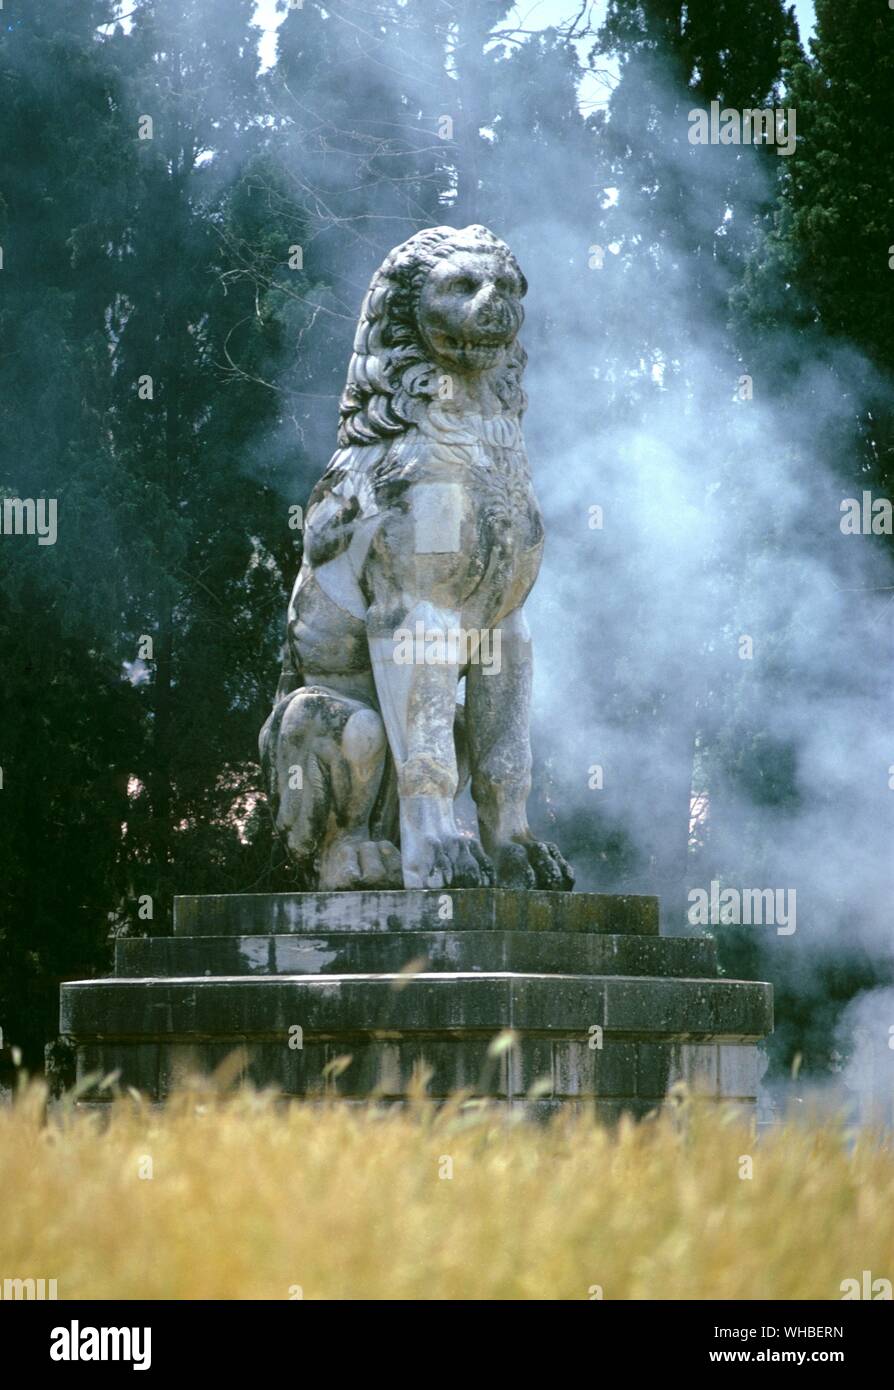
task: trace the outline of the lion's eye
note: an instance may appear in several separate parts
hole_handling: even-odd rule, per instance
[[[506,277],[499,277],[495,283],[497,290],[502,294],[508,295],[517,293],[517,286],[515,282]]]
[[[473,294],[477,289],[477,283],[469,277],[459,277],[451,282],[451,289],[462,294]]]

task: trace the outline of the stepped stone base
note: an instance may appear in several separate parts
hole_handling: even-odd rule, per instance
[[[764,1062],[757,1045],[772,1029],[772,990],[768,984],[718,978],[714,941],[706,938],[660,938],[656,898],[487,890],[233,895],[176,899],[173,937],[119,940],[113,977],[62,986],[61,1030],[76,1050],[78,1078],[118,1071],[120,1083],[161,1101],[177,1084],[212,1071],[237,1053],[235,1066],[247,1080],[289,1096],[316,1097],[334,1090],[345,1100],[403,1101],[424,1069],[429,1097],[441,1099],[460,1089],[541,1114],[572,1105],[611,1119],[623,1111],[641,1116],[662,1103],[670,1087],[681,1080],[702,1096],[754,1104]],[[495,1048],[494,1039],[508,1029],[513,1037]]]

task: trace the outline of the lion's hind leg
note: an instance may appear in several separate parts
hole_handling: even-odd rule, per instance
[[[387,840],[371,840],[369,823],[386,763],[387,743],[382,719],[373,707],[317,684],[294,691],[278,704],[261,732],[260,745],[276,827],[286,843],[290,859],[309,870],[321,890],[398,887],[402,884],[399,850]]]

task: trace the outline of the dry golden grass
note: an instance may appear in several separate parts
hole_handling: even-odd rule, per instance
[[[459,1100],[438,1114],[421,1104],[410,1111],[373,1111],[336,1105],[286,1107],[258,1094],[182,1094],[162,1111],[123,1097],[112,1104],[105,1120],[65,1105],[46,1116],[43,1089],[33,1085],[0,1111],[0,1277],[57,1278],[59,1298],[364,1299],[588,1299],[599,1285],[606,1299],[839,1299],[842,1279],[894,1276],[894,1150],[878,1136],[810,1122],[786,1126],[756,1141],[739,1118],[684,1102],[681,1115],[606,1130],[579,1119],[542,1127],[462,1110]],[[753,1179],[739,1178],[741,1156],[753,1157]]]

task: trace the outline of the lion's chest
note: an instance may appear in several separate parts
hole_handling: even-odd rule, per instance
[[[528,462],[517,425],[498,418],[474,429],[430,434],[415,455],[413,466],[403,475],[409,483],[408,496],[415,555],[455,556],[451,572],[458,587],[455,603],[471,601],[487,621],[495,621],[523,603],[538,574],[543,540],[542,519],[531,482]]]
[[[474,594],[483,613],[485,623],[495,623],[523,604],[539,573],[543,544],[543,532],[541,514],[528,479],[515,477],[509,472],[495,473],[473,490],[481,567],[481,577]]]
[[[465,475],[464,484],[475,514],[480,548],[488,556],[498,549],[519,559],[534,548],[542,547],[543,531],[541,514],[533,490],[524,451],[481,445]]]

